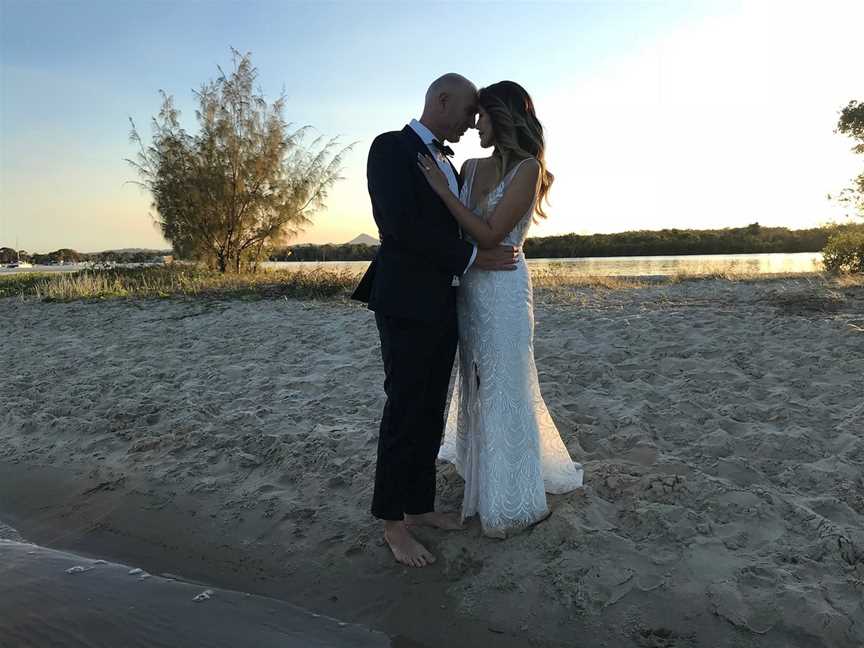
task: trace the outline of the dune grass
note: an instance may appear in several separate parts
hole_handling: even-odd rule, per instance
[[[0,276],[0,298],[14,297],[47,301],[96,300],[126,298],[181,298],[185,297],[263,299],[281,297],[307,299],[346,299],[359,281],[359,272],[320,268],[291,270],[261,270],[257,273],[225,274],[190,265],[174,265],[153,267],[86,270],[70,273],[31,273]],[[695,271],[660,277],[592,276],[578,274],[563,265],[532,269],[532,282],[538,290],[551,293],[583,288],[615,291],[673,284],[688,281],[720,280],[731,281],[767,281],[780,279],[805,278],[824,287],[847,288],[864,286],[864,275],[832,275],[821,273],[767,275],[707,269],[703,272]]]
[[[255,273],[225,274],[193,266],[156,267],[89,270],[71,273],[42,274],[30,273],[0,277],[0,297],[32,298],[45,301],[60,301],[127,298],[172,298],[183,297],[262,298],[286,297],[299,298],[325,298],[347,296],[359,280],[357,273],[322,269],[263,271]]]
[[[620,290],[641,288],[665,280],[659,277],[655,282],[650,278],[618,276],[588,275],[580,274],[555,266],[554,267],[532,268],[531,273],[533,288],[543,290],[552,290],[579,288],[592,288],[610,290]]]

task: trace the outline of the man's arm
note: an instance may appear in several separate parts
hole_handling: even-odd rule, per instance
[[[382,238],[390,237],[402,248],[414,252],[427,258],[449,274],[460,275],[466,270],[474,252],[474,246],[458,237],[446,237],[434,232],[420,217],[420,212],[412,186],[412,161],[406,162],[401,154],[400,144],[393,135],[385,134],[377,137],[371,145],[367,166],[367,178],[370,195],[376,207],[377,224]]]

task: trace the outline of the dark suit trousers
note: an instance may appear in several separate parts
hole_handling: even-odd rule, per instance
[[[447,394],[458,338],[456,312],[456,295],[453,289],[448,302],[445,317],[437,324],[384,315],[376,313],[376,322],[379,330],[385,374],[384,388],[387,396],[380,427],[372,512],[375,517],[386,520],[402,520],[404,514],[421,514],[434,510],[436,482],[436,462],[443,432]]]

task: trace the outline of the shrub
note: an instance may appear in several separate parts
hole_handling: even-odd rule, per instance
[[[824,265],[827,271],[834,273],[864,273],[864,229],[853,229],[839,232],[831,236],[822,251]]]

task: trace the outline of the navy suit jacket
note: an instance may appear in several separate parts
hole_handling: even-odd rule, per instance
[[[473,245],[461,239],[458,225],[441,198],[435,193],[417,166],[417,153],[429,154],[429,150],[414,130],[407,126],[401,131],[387,132],[376,137],[370,149],[367,165],[368,188],[381,243],[376,256],[351,298],[368,303],[369,308],[380,314],[431,322],[439,321],[445,316],[447,300],[453,298],[452,277],[460,275],[465,271],[473,252]]]

